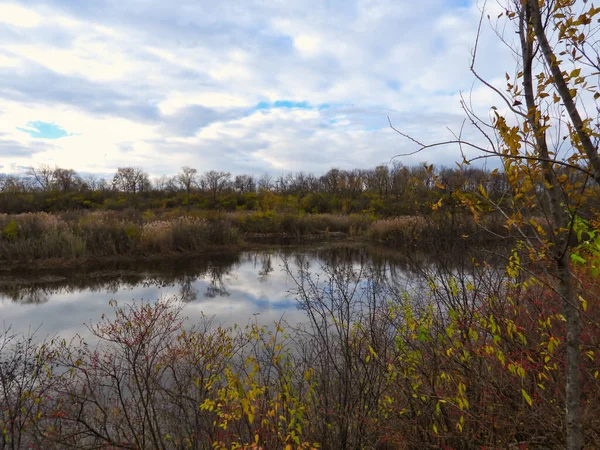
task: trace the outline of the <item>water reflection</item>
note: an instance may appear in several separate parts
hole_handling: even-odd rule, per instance
[[[49,334],[60,332],[61,336],[83,332],[83,324],[97,321],[102,314],[111,311],[107,301],[114,299],[121,303],[138,299],[155,300],[159,298],[175,296],[187,305],[185,311],[192,322],[202,315],[215,316],[218,322],[245,324],[258,313],[265,323],[276,320],[284,316],[289,323],[303,321],[303,316],[289,292],[295,288],[294,279],[286,272],[285,265],[292,274],[303,268],[319,276],[324,265],[353,269],[365,279],[369,278],[371,283],[383,283],[399,291],[414,288],[419,278],[412,266],[416,257],[408,258],[396,251],[381,247],[340,244],[327,244],[318,246],[281,248],[266,250],[212,254],[202,258],[161,260],[131,263],[109,264],[32,273],[23,273],[0,276],[0,321],[22,330],[42,324],[42,330]]]

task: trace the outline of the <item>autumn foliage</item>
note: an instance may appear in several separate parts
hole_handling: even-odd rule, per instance
[[[326,449],[467,448],[536,448],[560,446],[564,441],[564,399],[562,395],[564,359],[564,320],[559,297],[541,281],[517,279],[488,265],[468,262],[423,266],[422,283],[407,291],[389,283],[379,273],[345,265],[325,268],[326,277],[317,279],[307,272],[290,273],[297,281],[296,297],[307,318],[304,324],[293,327],[282,322],[268,326],[222,327],[208,320],[192,325],[184,321],[182,306],[176,299],[114,306],[114,315],[89,326],[89,338],[66,341],[57,338],[46,343],[5,333],[0,361],[2,448],[106,448],[141,449],[322,448]],[[585,357],[581,368],[583,392],[582,416],[586,442],[596,442],[600,391],[597,355],[599,345],[597,292],[600,286],[581,268],[578,290],[586,312],[582,340]]]

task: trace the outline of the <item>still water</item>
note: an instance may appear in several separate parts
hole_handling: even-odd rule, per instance
[[[154,301],[158,299],[175,297],[185,304],[184,314],[192,324],[204,315],[221,324],[235,324],[244,325],[253,320],[266,324],[282,318],[291,325],[303,321],[304,313],[299,309],[295,292],[297,275],[301,267],[307,268],[314,277],[323,276],[323,269],[328,265],[353,267],[365,279],[375,273],[402,289],[414,284],[415,276],[409,269],[409,263],[400,252],[380,247],[329,243],[325,244],[296,247],[282,247],[249,251],[212,254],[192,259],[174,259],[106,264],[76,268],[0,274],[0,328],[10,327],[17,332],[35,331],[38,336],[45,337],[56,334],[68,339],[76,334],[87,335],[85,324],[97,322],[103,314],[111,312],[109,300],[115,300],[120,304],[142,300]]]

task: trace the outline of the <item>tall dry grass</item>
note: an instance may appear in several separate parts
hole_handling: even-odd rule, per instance
[[[284,234],[300,238],[305,236],[328,232],[343,233],[349,235],[362,235],[374,221],[370,216],[355,214],[347,215],[325,214],[304,215],[290,214],[281,214],[270,212],[255,212],[253,213],[234,213],[227,216],[230,221],[243,232],[261,234],[277,233]]]
[[[381,220],[365,214],[338,215],[332,214],[278,214],[271,211],[226,213],[215,211],[199,211],[188,214],[154,211],[140,212],[132,209],[121,211],[65,212],[60,214],[30,213],[15,215],[0,214],[0,260],[5,262],[38,260],[51,258],[74,259],[85,257],[108,257],[124,255],[140,256],[175,252],[194,252],[217,246],[237,245],[241,243],[243,236],[263,236],[280,235],[301,239],[316,235],[325,236],[350,236],[398,246],[409,244],[423,245],[449,241],[468,236],[472,242],[482,243],[494,236],[485,230],[494,229],[496,234],[504,232],[502,224],[491,217],[485,218],[483,224],[476,224],[470,216],[404,216]]]
[[[74,259],[89,256],[149,255],[158,253],[199,251],[213,246],[234,245],[240,242],[239,231],[224,220],[209,221],[204,219],[179,217],[171,220],[157,220],[134,214],[117,214],[113,212],[102,211],[87,213],[67,213],[60,215],[41,213],[32,213],[16,215],[0,215],[0,259],[8,262],[55,258]]]
[[[462,239],[473,244],[487,244],[507,235],[503,220],[497,216],[486,216],[478,223],[468,214],[457,216],[438,215],[426,216],[403,216],[374,221],[366,232],[366,237],[371,240],[399,246],[410,244],[428,245],[432,244],[437,245]]]

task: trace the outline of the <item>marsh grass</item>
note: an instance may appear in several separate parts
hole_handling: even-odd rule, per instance
[[[269,212],[241,213],[231,214],[227,217],[244,233],[266,234],[281,233],[300,238],[304,236],[330,232],[343,233],[347,235],[362,234],[366,231],[373,221],[370,216],[357,214],[347,215],[325,214],[304,215],[290,214],[278,214],[268,211]]]
[[[431,216],[402,216],[375,221],[366,231],[366,237],[370,240],[400,247],[407,245],[415,245],[419,246],[438,245],[455,242],[459,240],[479,245],[488,243],[501,238],[507,238],[508,234],[503,221],[498,217],[489,215],[481,219],[479,223],[475,222],[471,216],[467,215],[453,216],[443,215]]]
[[[379,220],[368,214],[337,215],[333,214],[293,214],[266,212],[242,212],[196,211],[186,215],[176,211],[141,211],[126,209],[122,211],[65,212],[57,214],[41,213],[28,213],[16,215],[0,215],[0,261],[10,262],[52,259],[75,259],[89,257],[147,256],[159,254],[196,252],[219,247],[240,245],[245,237],[287,236],[296,239],[342,237],[365,239],[398,247],[406,245],[420,246],[467,238],[478,245],[505,232],[501,223],[487,216],[482,223],[476,224],[470,216],[403,216]]]
[[[0,229],[2,233],[0,240],[0,260],[12,262],[54,258],[73,259],[92,256],[147,255],[159,253],[199,251],[213,246],[234,245],[240,242],[239,231],[224,220],[209,221],[205,219],[180,217],[175,219],[145,221],[141,215],[117,214],[113,212],[100,212],[58,215],[43,213],[32,213],[17,215],[0,215]]]

